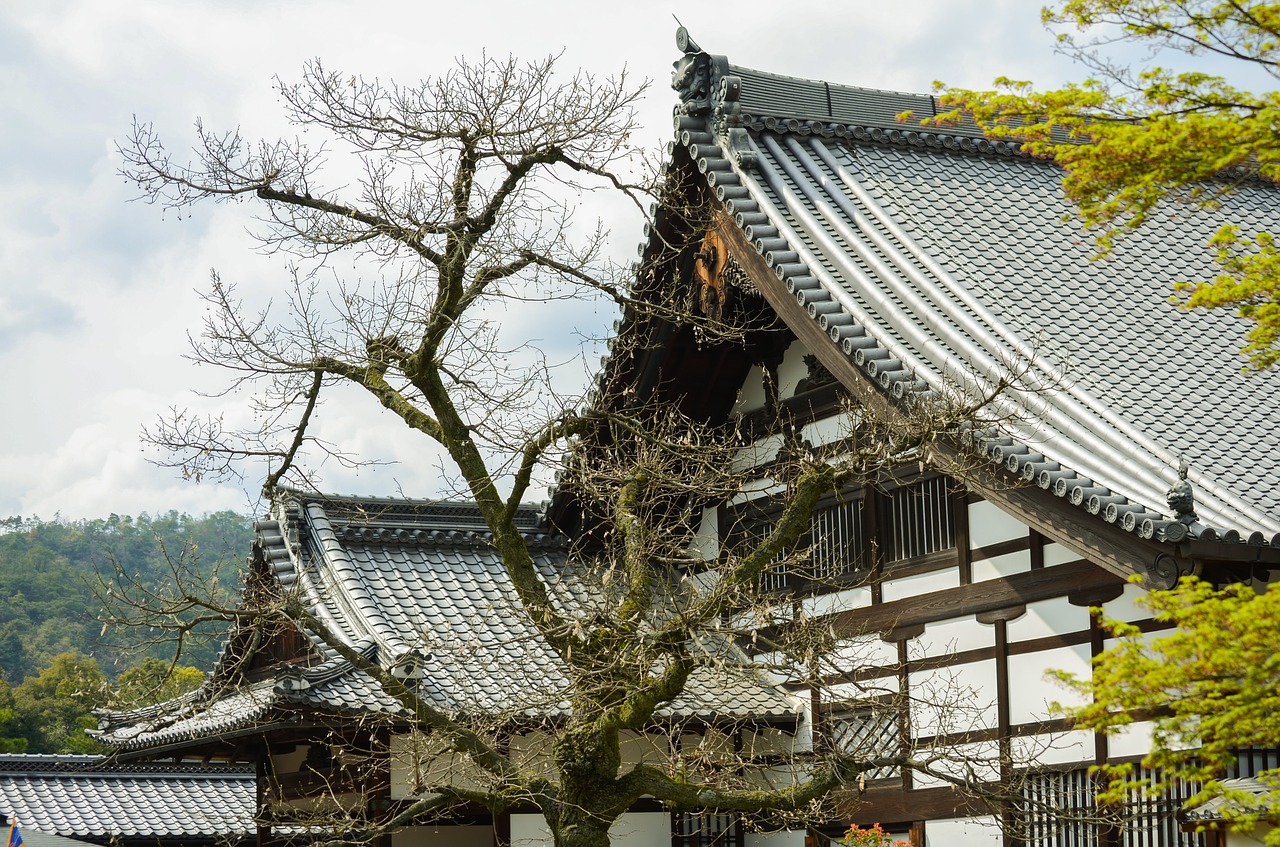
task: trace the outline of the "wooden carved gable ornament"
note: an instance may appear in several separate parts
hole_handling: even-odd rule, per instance
[[[692,291],[694,310],[714,321],[721,321],[727,319],[733,300],[733,288],[753,294],[754,289],[744,271],[730,254],[725,238],[713,227],[706,232],[695,256]]]

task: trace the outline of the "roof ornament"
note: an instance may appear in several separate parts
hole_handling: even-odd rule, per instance
[[[1179,478],[1166,493],[1166,497],[1169,507],[1174,513],[1174,520],[1189,526],[1199,521],[1198,517],[1195,512],[1195,503],[1193,486],[1187,479],[1189,467],[1185,457],[1181,457],[1178,470]]]

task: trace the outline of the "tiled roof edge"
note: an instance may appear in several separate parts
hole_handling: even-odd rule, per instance
[[[741,95],[741,81],[724,71],[735,70],[725,59],[699,52],[689,53],[677,63],[672,85],[682,94],[674,119],[676,142],[687,150],[698,171],[776,276],[853,363],[897,403],[928,401],[937,390],[912,373],[830,295],[771,221],[738,172],[755,167],[758,153],[743,127],[849,139],[1021,156],[1017,144],[971,139],[966,147],[939,134],[807,120],[770,120],[742,114],[736,106]],[[1203,541],[1280,547],[1280,532],[1269,538],[1259,529],[1246,534],[1235,528],[1208,526],[1197,521],[1179,520],[1085,477],[1009,435],[991,433],[975,436],[972,445],[1014,476],[1036,484],[1084,510],[1145,539],[1177,544],[1188,537]]]

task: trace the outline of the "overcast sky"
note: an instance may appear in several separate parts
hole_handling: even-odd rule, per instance
[[[0,515],[80,518],[168,511],[255,510],[250,498],[237,486],[189,483],[149,463],[138,433],[170,407],[219,410],[217,403],[192,393],[218,385],[220,376],[185,360],[188,332],[197,332],[204,308],[197,296],[211,269],[263,299],[285,285],[283,261],[254,254],[242,209],[209,206],[180,221],[132,198],[134,191],[118,177],[114,141],[126,135],[133,115],[156,123],[174,147],[188,138],[192,119],[266,138],[285,133],[271,79],[293,80],[311,57],[338,71],[407,82],[440,72],[458,55],[509,54],[533,58],[564,50],[563,64],[609,75],[623,68],[654,81],[644,108],[647,133],[654,147],[668,140],[673,96],[669,84],[677,14],[703,48],[747,67],[871,87],[928,92],[933,80],[983,87],[1001,73],[1052,85],[1073,75],[1039,24],[1038,4],[1029,0],[803,0],[672,5],[545,2],[434,2],[302,0],[5,0],[0,9],[0,436]],[[325,407],[327,432],[355,449],[400,460],[375,472],[326,468],[325,489],[346,493],[434,496],[440,492],[431,450],[402,434],[403,425],[360,403]],[[640,222],[608,203],[600,208],[622,255],[633,255]]]

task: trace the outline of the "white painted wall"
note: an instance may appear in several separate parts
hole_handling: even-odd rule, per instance
[[[857,587],[803,598],[801,602],[802,608],[806,614],[816,617],[858,608],[864,608],[871,605],[871,591],[869,587]]]
[[[973,617],[964,617],[926,624],[924,633],[912,641],[912,653],[918,655],[939,656],[994,646],[994,626],[977,622]]]
[[[803,830],[786,830],[774,832],[746,832],[743,837],[744,847],[803,847],[805,834]]]
[[[1064,706],[1084,705],[1086,699],[1072,689],[1045,677],[1050,670],[1060,670],[1075,674],[1079,678],[1088,679],[1091,672],[1089,645],[1085,644],[1032,653],[1010,655],[1008,661],[1010,688],[1010,719],[1013,724],[1033,723],[1057,716],[1049,704],[1056,702]]]
[[[1088,609],[1084,607],[1071,605],[1065,596],[1027,604],[1027,613],[1008,623],[1007,634],[1010,642],[1021,641],[1068,633],[1088,630],[1090,625]]]
[[[957,587],[959,586],[959,568],[952,567],[942,570],[885,580],[882,584],[882,597],[885,602],[932,593]]]
[[[1004,512],[988,500],[968,504],[968,514],[971,548],[979,548],[1006,541],[1028,537],[1028,528],[1022,522]]]
[[[609,833],[612,847],[671,847],[671,818],[668,812],[631,812],[623,815],[611,826]],[[512,814],[511,819],[511,847],[551,847],[552,839],[544,818],[536,814]],[[468,844],[461,847],[480,847]],[[397,843],[392,847],[403,847]]]
[[[971,564],[972,580],[976,582],[1010,576],[1017,573],[1028,572],[1031,568],[1031,556],[1029,550],[1023,550],[987,559],[974,560]]]
[[[994,817],[987,816],[983,817],[931,821],[927,823],[925,831],[925,847],[998,847],[1002,842],[1001,833]]]
[[[931,670],[910,672],[909,677],[911,725],[916,736],[956,733],[969,730],[994,728],[997,724],[996,698],[996,668],[994,659]]]

